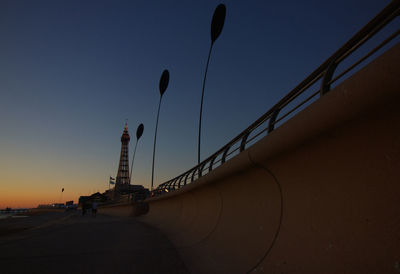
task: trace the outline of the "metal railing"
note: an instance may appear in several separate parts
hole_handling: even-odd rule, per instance
[[[152,191],[152,196],[160,195],[180,188],[192,182],[210,172],[244,150],[267,134],[273,131],[278,125],[282,123],[315,100],[330,91],[331,85],[341,79],[356,67],[394,39],[400,34],[400,29],[395,30],[392,34],[388,36],[365,55],[357,60],[333,78],[335,72],[338,66],[372,37],[386,26],[400,14],[400,0],[395,0],[388,5],[366,25],[349,40],[313,72],[256,121],[216,152],[194,167],[174,178],[159,185],[156,189]],[[315,90],[310,92],[311,87],[317,89]],[[318,83],[320,81],[319,87],[315,88]],[[300,98],[302,94],[306,98]]]

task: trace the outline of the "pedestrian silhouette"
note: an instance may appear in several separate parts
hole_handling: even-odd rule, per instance
[[[95,200],[92,204],[92,216],[95,217],[96,217],[97,211],[97,203]]]

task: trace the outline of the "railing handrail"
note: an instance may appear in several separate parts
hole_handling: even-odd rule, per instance
[[[205,166],[209,163],[209,171],[213,170],[212,166],[216,158],[221,155],[221,165],[225,160],[224,158],[231,147],[241,140],[240,147],[240,151],[244,150],[247,143],[247,136],[269,119],[269,126],[265,129],[269,132],[273,130],[276,123],[275,119],[280,111],[313,84],[322,78],[321,88],[317,92],[322,96],[330,89],[331,79],[338,64],[377,33],[380,30],[400,14],[400,0],[393,0],[378,14],[360,30],[354,35],[341,47],[335,52],[307,77],[294,88],[258,119],[249,126],[230,141],[210,156],[197,165],[172,179],[160,184],[152,193],[152,195],[157,195],[167,191],[175,189],[177,180],[179,180],[178,188],[181,188],[181,181],[184,180],[184,186],[189,178],[193,181],[196,174],[200,177]],[[399,34],[399,30],[393,34],[391,38],[386,40],[375,49],[370,52],[374,52],[393,39]]]

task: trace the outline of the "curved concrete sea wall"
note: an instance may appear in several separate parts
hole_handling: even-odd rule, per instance
[[[139,219],[157,227],[166,234],[175,245],[190,272],[198,273],[400,273],[400,50],[400,44],[392,48],[254,145],[208,174],[179,190],[147,200],[150,212]]]

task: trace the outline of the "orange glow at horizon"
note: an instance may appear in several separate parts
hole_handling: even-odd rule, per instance
[[[47,191],[41,188],[8,188],[0,187],[0,210],[7,207],[16,208],[34,208],[41,204],[64,203],[67,201],[72,200],[77,203],[79,196],[84,194],[74,193],[70,191],[65,191],[62,193],[60,188],[58,192],[51,191]]]
[[[34,208],[41,204],[63,203],[73,200],[76,204],[80,196],[92,194],[96,192],[104,192],[108,187],[108,176],[101,171],[105,169],[103,165],[96,168],[94,160],[81,160],[79,154],[67,157],[62,153],[56,154],[58,151],[41,150],[38,157],[34,154],[26,151],[23,158],[11,153],[10,149],[6,148],[3,155],[7,155],[7,157],[0,158],[0,174],[2,174],[0,181],[0,210],[6,207],[17,208]],[[77,156],[74,160],[72,156]]]
[[[64,203],[71,200],[77,203],[80,196],[90,195],[97,192],[102,193],[108,189],[108,184],[105,178],[95,178],[91,180],[88,178],[82,178],[82,181],[74,180],[73,175],[67,176],[54,182],[50,180],[44,180],[39,177],[32,177],[28,179],[24,176],[17,176],[9,176],[13,173],[6,173],[0,180],[0,209],[3,209],[7,207],[14,208],[36,208],[38,205],[43,204]],[[135,180],[136,185],[140,183],[139,180]],[[64,188],[64,192],[62,192],[62,188]]]

